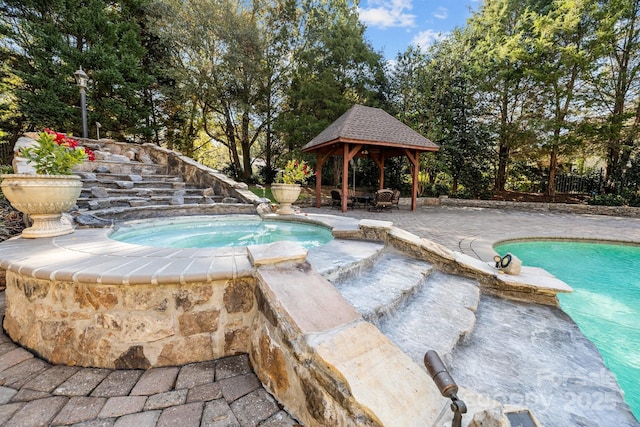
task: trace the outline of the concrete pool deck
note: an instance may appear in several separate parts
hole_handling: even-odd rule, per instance
[[[462,207],[423,206],[413,212],[403,205],[400,210],[377,212],[370,212],[365,209],[350,209],[345,215],[336,209],[322,208],[306,208],[304,212],[315,213],[323,213],[360,219],[365,218],[392,221],[395,225],[420,237],[431,240],[453,250],[490,262],[494,254],[493,245],[501,241],[543,237],[569,239],[586,239],[596,241],[613,241],[640,244],[640,219],[634,218],[597,215],[581,215],[540,211]]]
[[[493,243],[500,240],[532,237],[580,238],[640,243],[640,219],[625,218],[473,208],[423,207],[412,213],[405,208],[398,211],[377,213],[364,210],[350,210],[344,215],[335,210],[327,209],[305,208],[304,212],[362,219],[366,218],[393,222],[398,227],[417,235],[439,243],[450,249],[487,261],[491,259]],[[58,369],[58,374],[43,368],[40,375],[27,371],[23,380],[14,383],[21,386],[16,388],[0,386],[0,421],[11,420],[7,425],[45,425],[51,420],[57,420],[62,425],[70,422],[61,422],[67,414],[76,413],[73,406],[85,408],[89,414],[103,401],[94,401],[89,392],[84,393],[79,387],[77,394],[55,395],[55,391],[70,378],[66,370]],[[122,418],[104,417],[104,413],[98,413],[92,418],[77,420],[88,424],[92,421],[105,423],[99,425],[127,425],[135,423],[141,425],[162,425],[162,421],[173,414],[195,413],[198,419],[211,405],[177,399],[175,405],[166,406],[150,415],[142,413],[142,409],[121,414]],[[0,376],[17,375],[17,367],[26,360],[26,355],[3,337],[0,358]],[[227,405],[236,420],[247,419],[248,407],[241,405]],[[141,397],[127,394],[119,397],[123,405],[141,401]],[[263,425],[293,425],[291,419],[271,420]],[[38,424],[36,416],[46,412],[49,417],[45,423]],[[274,413],[268,416],[285,417],[273,406]],[[12,390],[22,394],[17,400]],[[239,421],[237,425],[257,425]],[[38,384],[46,382],[46,387]],[[85,397],[84,401],[75,397]],[[112,387],[119,387],[114,383]]]

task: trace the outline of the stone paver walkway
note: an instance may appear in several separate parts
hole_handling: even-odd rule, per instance
[[[0,334],[0,425],[10,427],[62,426],[105,427],[190,426],[215,427],[239,427],[252,426],[273,427],[298,425],[265,390],[251,368],[247,354],[206,362],[196,363],[178,367],[157,368],[148,370],[113,370],[51,365],[15,344],[5,334]],[[0,295],[0,311],[4,314],[4,291]]]
[[[293,426],[297,425],[264,389],[251,369],[246,355],[177,367],[152,369],[147,371],[94,369],[51,365],[11,342],[5,335],[0,334],[0,426],[23,426],[71,425],[80,426],[217,426]],[[640,242],[640,219],[476,208],[422,207],[412,213],[404,206],[391,212],[369,212],[363,209],[348,210],[347,214],[327,208],[305,208],[305,212],[393,221],[396,226],[455,250],[490,261],[492,243],[504,239],[528,237],[549,237],[582,238]],[[4,314],[4,293],[0,293],[0,310]]]

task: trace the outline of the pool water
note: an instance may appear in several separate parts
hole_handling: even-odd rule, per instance
[[[522,260],[524,265],[542,267],[574,288],[574,293],[558,295],[562,308],[576,323],[587,337],[596,345],[606,364],[615,375],[636,418],[640,418],[640,246],[558,241],[528,241],[500,245],[495,248],[497,252],[503,255],[510,251]]]
[[[135,221],[126,223],[121,226],[108,237],[112,239],[123,242],[147,246],[178,248],[198,248],[243,246],[272,243],[283,240],[297,242],[307,249],[322,245],[333,239],[332,233],[328,228],[312,224],[277,220],[271,221],[245,215],[223,215],[219,216],[172,218],[157,220]]]

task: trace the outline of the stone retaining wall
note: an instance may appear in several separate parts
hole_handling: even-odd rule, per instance
[[[249,203],[258,204],[260,198],[250,191],[246,183],[237,182],[216,170],[207,167],[186,156],[180,154],[174,151],[152,144],[143,144],[144,148],[154,160],[156,163],[167,165],[168,174],[182,176],[187,183],[204,188],[209,187],[213,189],[215,194],[236,198],[244,203]]]
[[[8,271],[6,293],[7,305],[4,327],[10,337],[52,363],[57,364],[117,368],[147,369],[153,366],[172,366],[215,359],[230,355],[249,352],[249,334],[256,308],[253,295],[255,284],[253,277],[184,284],[179,283],[126,285],[106,285],[93,283],[41,280]]]
[[[488,208],[509,209],[517,209],[545,211],[568,213],[632,217],[640,217],[640,208],[636,207],[622,206],[606,206],[575,204],[555,203],[523,202],[500,201],[490,200],[475,200],[446,198],[442,197],[438,199],[432,198],[422,199],[423,205],[459,206],[470,207]]]

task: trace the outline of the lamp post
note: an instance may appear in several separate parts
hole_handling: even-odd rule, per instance
[[[74,73],[77,84],[80,89],[81,105],[82,118],[83,126],[83,138],[88,138],[87,112],[86,107],[86,92],[85,90],[87,86],[88,78],[87,74],[81,68]]]

